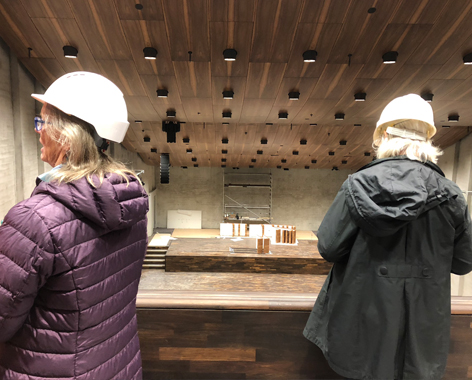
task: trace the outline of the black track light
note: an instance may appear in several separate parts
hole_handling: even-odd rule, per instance
[[[336,113],[335,116],[335,120],[344,120],[345,114],[343,113]]]
[[[383,63],[386,64],[395,64],[398,56],[398,52],[394,51],[390,51],[382,55]]]
[[[78,53],[78,49],[72,46],[65,46],[63,47],[64,57],[67,58],[77,58]]]
[[[162,98],[166,98],[168,97],[168,93],[169,93],[167,89],[157,89],[157,97]]]
[[[230,90],[226,90],[222,92],[223,96],[223,99],[233,99],[234,95],[234,91]]]
[[[289,92],[288,97],[289,95],[289,100],[299,100],[300,94],[300,92],[296,91],[291,91],[293,92]]]
[[[176,111],[174,110],[167,110],[166,113],[167,117],[176,117]]]
[[[224,60],[229,61],[234,61],[236,60],[237,52],[235,49],[226,49],[223,51],[224,59]]]
[[[315,62],[317,57],[317,51],[313,50],[308,50],[303,53],[303,58],[304,62]]]
[[[280,112],[278,115],[279,119],[288,119],[288,113],[286,112]]]
[[[154,60],[158,57],[157,56],[158,53],[156,49],[152,47],[146,47],[143,49],[144,57],[145,59],[150,60]]]
[[[151,140],[151,138],[147,136],[146,136],[143,138],[144,142],[150,142]]]
[[[452,114],[454,115],[449,115],[448,117],[448,121],[451,122],[458,122],[459,120],[459,115],[457,114]]]
[[[432,102],[433,100],[433,98],[434,94],[430,93],[425,93],[420,96],[424,99],[424,100],[428,102]]]
[[[268,140],[264,138],[262,139],[261,140],[261,144],[267,144],[268,142]]]
[[[301,139],[300,141],[300,145],[306,145],[307,144],[307,140],[305,139]]]
[[[231,111],[225,111],[222,113],[222,117],[225,118],[231,118],[232,116],[232,115]]]
[[[355,101],[365,101],[366,99],[366,93],[362,92],[360,92],[355,94],[354,95]]]
[[[464,65],[472,65],[472,53],[470,53],[464,56],[463,57],[463,61]]]

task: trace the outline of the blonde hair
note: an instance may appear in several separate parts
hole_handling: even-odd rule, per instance
[[[436,164],[439,156],[443,153],[441,149],[433,145],[431,140],[422,141],[399,137],[387,134],[374,141],[373,145],[377,159],[406,155],[409,159],[423,162],[430,161]]]
[[[63,147],[67,147],[66,160],[60,169],[52,173],[51,177],[51,181],[62,182],[69,183],[85,177],[90,184],[95,188],[94,178],[99,180],[99,187],[102,183],[106,174],[116,174],[129,184],[128,174],[139,179],[136,174],[131,170],[127,169],[125,165],[115,160],[99,150],[95,143],[93,136],[94,131],[94,127],[90,124],[82,120],[71,115],[68,115],[51,105],[44,103],[42,110],[42,117],[45,122],[42,133],[47,133],[48,137],[55,141]]]

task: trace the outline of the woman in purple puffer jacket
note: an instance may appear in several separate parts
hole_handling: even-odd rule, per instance
[[[51,165],[53,169],[39,177],[31,198],[19,203],[10,210],[0,228],[0,379],[30,380],[49,379],[105,380],[110,379],[128,380],[142,378],[142,374],[135,306],[137,290],[147,243],[147,222],[148,200],[144,189],[135,174],[103,153],[107,145],[106,140],[121,142],[128,127],[126,106],[121,91],[112,83],[100,75],[84,72],[76,72],[61,77],[49,87],[45,94],[31,96],[44,103],[40,118],[34,120],[42,144],[41,159]]]

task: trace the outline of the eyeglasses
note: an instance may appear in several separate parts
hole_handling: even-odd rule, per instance
[[[40,132],[42,129],[45,123],[45,121],[40,118],[42,117],[36,117],[34,118],[35,130],[38,132]]]

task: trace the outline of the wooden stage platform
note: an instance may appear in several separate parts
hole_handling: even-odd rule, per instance
[[[145,269],[142,274],[137,299],[137,311],[144,380],[181,379],[268,379],[342,379],[329,366],[318,348],[303,337],[302,332],[317,296],[326,278],[325,274],[273,273],[266,271],[246,273],[242,272],[174,272],[159,270]],[[451,341],[445,380],[472,379],[472,297],[452,297]],[[196,257],[192,252],[197,249],[206,253],[198,257],[207,260],[218,258],[223,264],[229,255],[226,251],[233,242],[209,237],[207,232],[205,237],[184,238],[180,236],[173,240],[172,232],[155,240],[156,244],[170,243],[170,254],[174,250],[173,258]],[[272,257],[293,259],[298,257],[295,249],[292,253],[274,250]],[[299,245],[302,253],[314,248],[315,241],[305,241]],[[310,254],[317,257],[313,249]],[[214,243],[207,245],[207,239]]]

